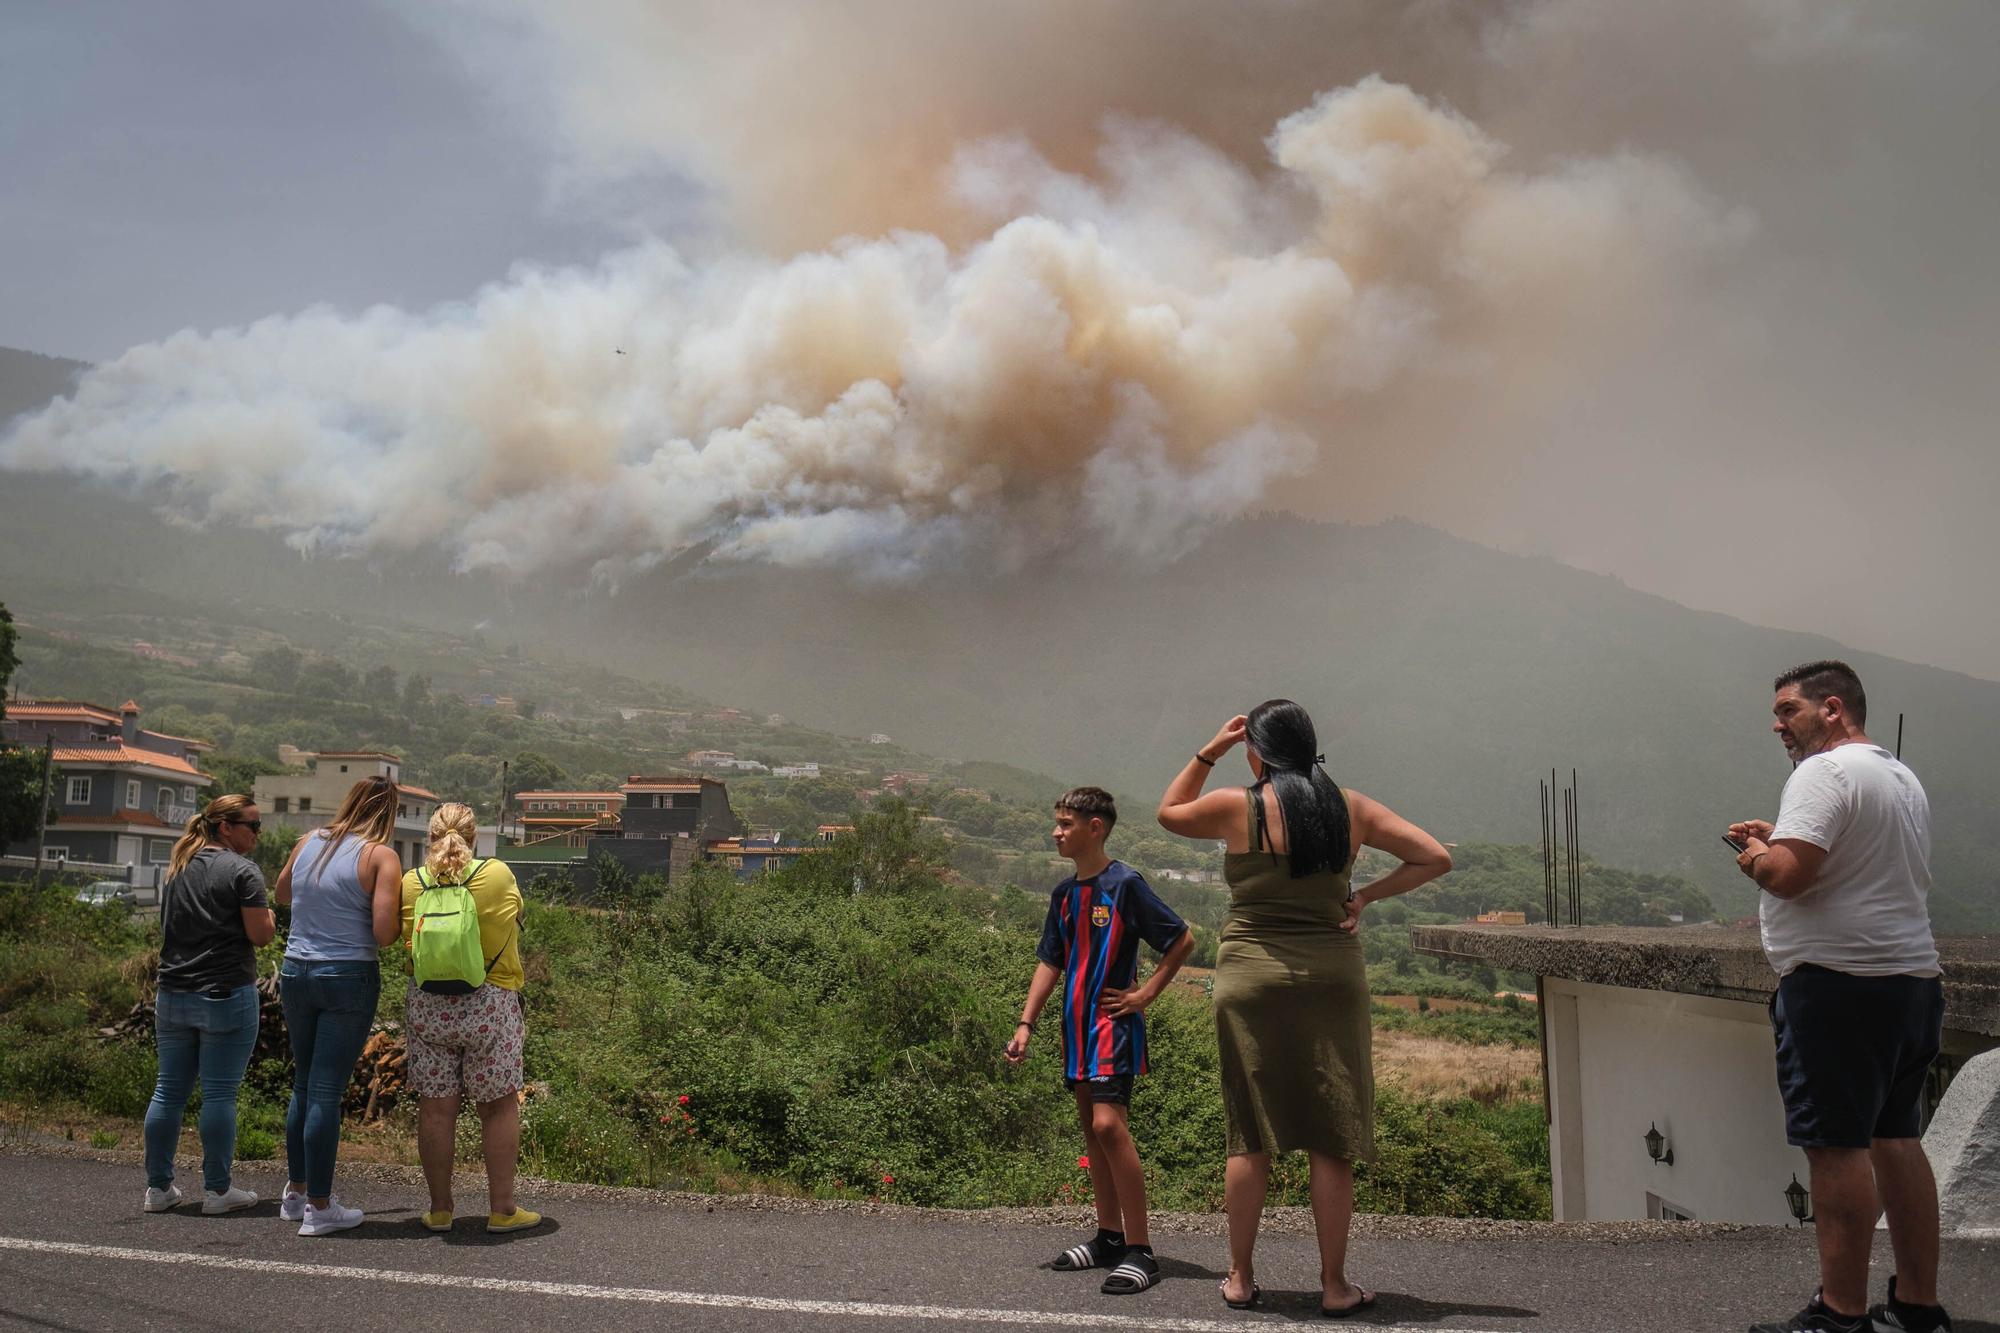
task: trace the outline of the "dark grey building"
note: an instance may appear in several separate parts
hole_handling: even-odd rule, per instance
[[[713,778],[661,778],[633,777],[619,787],[624,798],[618,830],[596,835],[626,841],[690,840],[699,848],[702,844],[735,836],[742,828],[729,803],[726,784]]]
[[[736,836],[744,827],[729,804],[726,784],[713,778],[631,777],[618,791],[624,801],[615,827],[593,827],[580,854],[566,863],[532,862],[509,863],[524,883],[541,870],[560,866],[568,872],[576,896],[587,901],[595,894],[596,877],[593,865],[599,856],[608,856],[633,875],[657,875],[670,882],[681,876],[692,863],[709,855],[710,846]]]

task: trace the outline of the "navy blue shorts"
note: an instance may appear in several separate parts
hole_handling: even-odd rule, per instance
[[[1779,1087],[1785,1104],[1788,1143],[1801,1148],[1867,1148],[1876,1139],[1916,1138],[1920,1135],[1927,1070],[1939,1053],[1944,1008],[1941,978],[1904,975],[1858,976],[1804,963],[1782,978],[1770,1003]]]

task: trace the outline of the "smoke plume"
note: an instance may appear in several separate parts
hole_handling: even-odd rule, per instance
[[[521,575],[586,568],[605,579],[695,550],[708,560],[839,566],[886,578],[944,565],[1016,567],[1051,551],[1159,560],[1183,553],[1215,523],[1274,502],[1294,477],[1339,477],[1392,453],[1416,476],[1489,413],[1526,414],[1623,359],[1652,312],[1750,227],[1673,160],[1623,148],[1527,160],[1450,103],[1370,72],[1316,92],[1307,77],[1409,51],[1406,67],[1491,54],[1503,33],[1425,6],[1368,48],[1331,46],[1324,7],[1273,7],[1267,29],[1217,42],[1217,5],[1160,5],[1154,50],[1108,66],[1094,96],[1076,66],[1116,44],[1068,5],[1003,20],[988,7],[898,7],[920,31],[901,48],[798,10],[788,28],[819,79],[744,78],[676,53],[751,42],[734,10],[696,18],[677,6],[602,6],[529,27],[558,97],[566,190],[585,193],[638,163],[668,162],[716,193],[716,234],[680,247],[647,237],[585,269],[523,266],[462,302],[426,310],[319,308],[132,348],[0,440],[0,466],[85,472],[135,486],[186,518],[272,528],[303,551],[371,554],[439,548],[461,568]],[[934,97],[937,115],[884,125],[866,81],[877,72]],[[520,56],[502,23],[465,49],[475,71]],[[587,90],[657,88],[658,106],[609,105]],[[909,59],[928,25],[953,60]],[[1164,71],[1178,63],[1190,86],[1177,116]],[[1037,97],[1034,61],[1063,72]],[[1256,57],[1282,57],[1260,82]]]

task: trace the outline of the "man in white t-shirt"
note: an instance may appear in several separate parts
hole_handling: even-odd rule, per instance
[[[1919,1138],[1927,1073],[1938,1052],[1944,1011],[1939,962],[1928,915],[1930,824],[1927,796],[1911,770],[1865,735],[1866,696],[1853,669],[1839,660],[1797,666],[1775,680],[1774,727],[1794,763],[1775,824],[1753,819],[1729,826],[1740,869],[1759,886],[1762,936],[1767,957],[1780,976],[1771,1011],[1789,1142],[1806,1150],[1810,1169],[1823,1285],[1804,1310],[1785,1323],[1755,1324],[1750,1333],[1951,1329],[1936,1292],[1939,1224],[1935,1182]],[[1897,1262],[1886,1302],[1870,1308],[1866,1283],[1879,1196]]]

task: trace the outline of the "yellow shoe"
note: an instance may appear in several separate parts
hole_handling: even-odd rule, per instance
[[[486,1229],[490,1233],[509,1232],[528,1229],[537,1225],[543,1220],[541,1214],[517,1207],[511,1214],[489,1213]]]
[[[425,1228],[434,1232],[445,1232],[450,1230],[454,1221],[454,1213],[450,1210],[437,1210],[423,1213],[420,1220]]]

